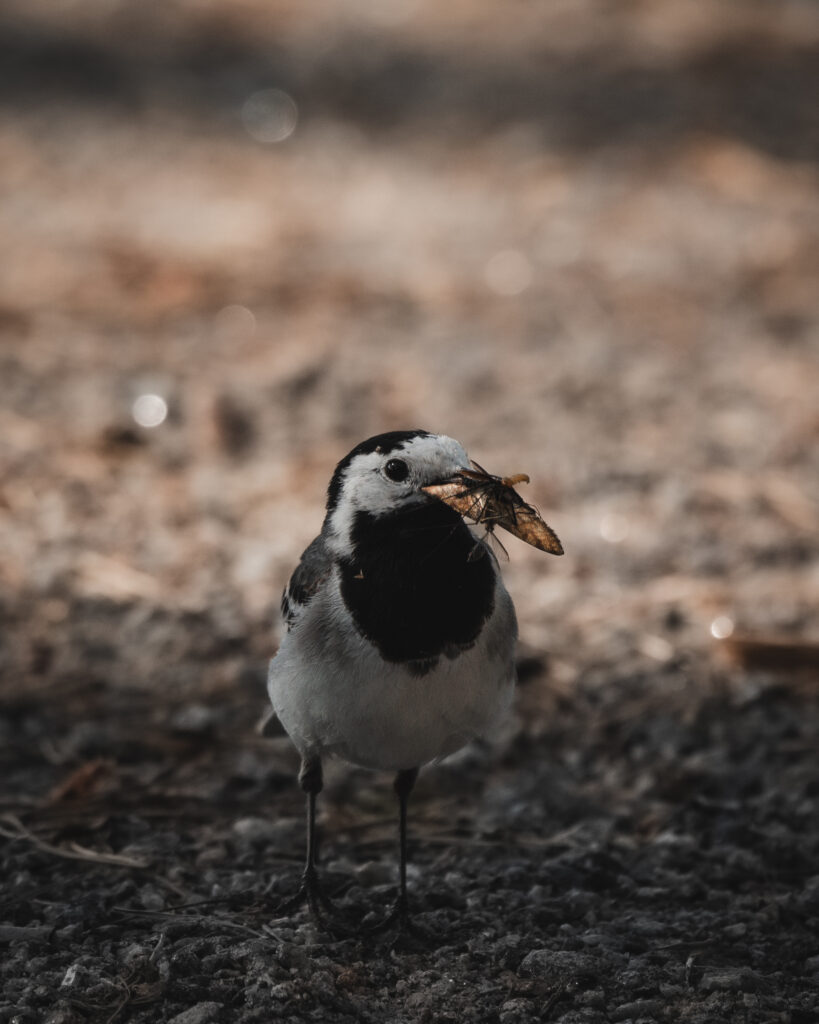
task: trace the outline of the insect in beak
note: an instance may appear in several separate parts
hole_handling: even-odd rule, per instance
[[[443,502],[460,514],[485,527],[490,534],[497,525],[531,545],[550,554],[563,555],[563,548],[557,535],[544,521],[536,509],[525,501],[514,489],[516,485],[529,482],[528,474],[520,474],[504,477],[491,475],[473,460],[472,469],[462,468],[449,480],[423,487],[425,493]]]

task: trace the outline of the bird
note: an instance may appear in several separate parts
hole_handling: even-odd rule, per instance
[[[494,729],[510,706],[515,684],[516,614],[493,554],[465,523],[459,511],[437,496],[472,466],[463,445],[447,435],[416,429],[384,432],[357,444],[336,466],[327,491],[326,512],[321,531],[304,552],[282,595],[281,611],[285,629],[267,676],[272,709],[300,755],[299,783],[306,795],[306,858],[298,892],[287,904],[288,910],[306,902],[314,919],[332,931],[325,915],[336,908],[321,888],[317,867],[316,799],[323,786],[323,762],[332,757],[366,769],[393,772],[399,815],[399,882],[397,899],[381,924],[412,930],[407,889],[407,806],[421,767],[439,761]]]

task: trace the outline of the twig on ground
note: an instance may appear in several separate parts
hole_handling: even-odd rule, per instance
[[[54,932],[54,928],[50,926],[18,926],[5,924],[0,926],[0,943],[7,943],[47,941]]]
[[[2,821],[11,826],[11,829],[0,827],[0,835],[11,840],[24,840],[43,852],[62,858],[128,868],[143,869],[148,868],[148,862],[142,859],[111,853],[103,853],[85,848],[73,842],[70,849],[59,847],[42,840],[28,830],[15,815],[2,815]]]
[[[201,914],[193,914],[179,913],[174,910],[157,911],[119,906],[113,906],[112,911],[123,915],[136,917],[178,920],[187,920],[198,923],[205,923],[209,925],[218,925],[230,929],[243,932],[257,938],[267,938],[263,933],[245,925],[220,916],[209,916]]]

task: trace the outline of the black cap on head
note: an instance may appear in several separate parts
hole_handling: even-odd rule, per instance
[[[385,455],[402,448],[408,442],[418,437],[432,436],[429,431],[416,429],[386,432],[372,437],[360,443],[349,452],[338,464],[328,487],[326,508],[328,513],[336,507],[340,493],[343,473],[355,457],[365,454],[369,454],[378,450]]]

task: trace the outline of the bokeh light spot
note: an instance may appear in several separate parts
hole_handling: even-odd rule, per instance
[[[484,278],[489,288],[500,296],[515,296],[520,294],[528,288],[532,280],[532,268],[529,260],[522,252],[515,250],[502,250],[491,257],[484,268]]]
[[[719,616],[713,620],[710,626],[710,632],[713,637],[717,639],[725,639],[731,636],[734,631],[734,622],[729,616]]]
[[[153,428],[162,424],[168,416],[168,407],[166,402],[160,395],[149,393],[137,396],[132,407],[132,415],[137,424],[146,428]]]
[[[254,337],[257,325],[256,317],[250,309],[245,306],[237,304],[231,304],[220,309],[215,315],[213,324],[215,334],[220,340],[229,341],[237,341]]]
[[[629,530],[629,524],[628,520],[625,516],[618,513],[607,513],[602,516],[599,526],[599,532],[601,537],[606,541],[614,544],[622,542],[628,536]]]
[[[639,645],[642,652],[647,656],[659,662],[668,662],[674,655],[674,649],[671,643],[666,639],[662,637],[654,635],[647,635],[642,637]]]
[[[295,130],[298,119],[298,110],[295,102],[290,95],[278,88],[261,90],[250,95],[245,101],[242,107],[241,116],[245,129],[256,141],[267,144],[279,143],[287,139]]]

